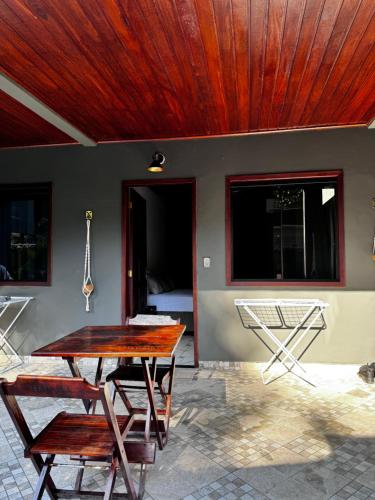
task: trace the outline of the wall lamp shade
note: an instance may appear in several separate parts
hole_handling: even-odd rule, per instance
[[[164,171],[165,160],[165,155],[161,153],[155,152],[152,157],[153,160],[152,163],[148,166],[147,170],[150,172],[155,173],[160,173]]]

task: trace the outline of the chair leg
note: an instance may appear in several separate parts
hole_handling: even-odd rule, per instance
[[[133,407],[129,399],[126,394],[126,392],[119,386],[121,385],[120,381],[116,380],[114,380],[114,385],[116,389],[114,394],[118,393],[125,406],[127,410],[130,415],[133,413]],[[113,403],[114,405],[114,401],[115,397],[113,397]]]
[[[141,467],[140,472],[139,485],[138,496],[139,500],[142,500],[143,497],[145,492],[145,486],[147,471],[147,465],[145,464],[140,464]]]
[[[78,470],[75,483],[75,488],[76,490],[80,490],[82,485],[83,476],[84,472],[84,468]],[[80,464],[84,466],[86,462],[85,460],[80,460]]]
[[[53,500],[57,498],[55,491],[56,491],[56,486],[53,481],[51,476],[47,474],[45,489],[50,498]],[[41,472],[44,464],[44,460],[40,454],[32,454],[30,458],[33,465],[38,475],[40,475]]]
[[[37,484],[33,495],[33,500],[40,500],[43,496],[46,485],[46,483],[50,473],[51,465],[54,461],[55,455],[47,455],[44,464],[41,469]]]
[[[127,491],[128,498],[131,500],[137,500],[137,496],[133,481],[132,479],[129,465],[127,461],[126,454],[124,458],[122,456],[121,449],[120,451],[120,455],[119,460],[121,472],[124,480]]]
[[[159,427],[158,415],[154,395],[154,388],[156,368],[156,358],[153,358],[151,372],[148,364],[148,358],[141,357],[141,359],[144,375],[144,379],[146,386],[148,397],[148,404],[146,417],[145,432],[145,439],[149,440],[150,436],[151,420],[151,415],[154,423],[154,429],[159,447],[161,451],[163,448],[163,442]]]
[[[118,462],[118,460],[116,459],[112,461],[111,467],[109,472],[109,476],[105,487],[104,496],[104,500],[110,500],[112,497],[112,495],[115,484]]]
[[[163,384],[161,381],[159,384],[158,382],[158,388],[164,404],[166,403],[166,393],[164,389]]]

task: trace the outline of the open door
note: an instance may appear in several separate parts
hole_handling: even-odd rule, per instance
[[[128,240],[127,277],[128,297],[129,303],[127,308],[131,317],[144,312],[147,304],[147,283],[146,278],[147,256],[147,241],[146,200],[134,189],[129,187],[128,220],[128,232],[127,236]]]
[[[184,367],[199,366],[198,337],[197,270],[196,243],[196,179],[172,179],[154,178],[152,179],[128,180],[123,182],[122,283],[122,321],[125,325],[126,319],[142,313],[168,315],[179,318],[187,327],[184,337],[180,343],[176,357],[177,366]],[[148,291],[147,277],[153,281],[157,280],[168,289],[164,291]],[[189,259],[189,264],[181,265],[184,258]],[[173,242],[167,240],[166,235],[172,235]]]

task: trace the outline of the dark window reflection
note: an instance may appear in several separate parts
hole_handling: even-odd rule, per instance
[[[232,280],[290,280],[339,281],[338,258],[337,209],[337,181],[333,179],[321,181],[317,180],[255,183],[231,185],[232,229]]]
[[[49,231],[50,211],[50,185],[46,184],[40,185],[0,185],[0,281],[48,282]]]

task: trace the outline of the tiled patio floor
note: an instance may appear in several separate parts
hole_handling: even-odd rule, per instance
[[[165,500],[172,499],[196,500],[222,499],[326,499],[358,499],[375,498],[375,386],[367,386],[356,376],[357,366],[311,366],[319,388],[312,388],[290,374],[266,387],[262,385],[257,366],[240,369],[182,369],[177,372],[174,403],[175,413],[173,420],[170,440],[165,450],[157,453],[157,463],[149,469],[146,498]],[[23,457],[23,450],[13,426],[1,402],[0,409],[0,498],[30,498],[36,477],[31,463]],[[27,400],[23,404],[34,433],[68,402],[62,400]],[[60,361],[27,364],[19,371],[69,375],[67,367]],[[71,468],[53,469],[53,475],[58,485],[71,485],[73,477]],[[87,487],[100,488],[104,482],[103,472],[87,472],[83,478]],[[84,362],[82,371],[89,379],[92,375],[93,365]],[[78,403],[69,403],[69,408],[81,409]],[[119,480],[117,490],[124,491],[123,486]],[[8,378],[13,378],[16,373],[8,372]]]
[[[185,334],[182,338],[177,348],[176,353],[176,363],[179,365],[183,365],[194,366],[194,336]]]

